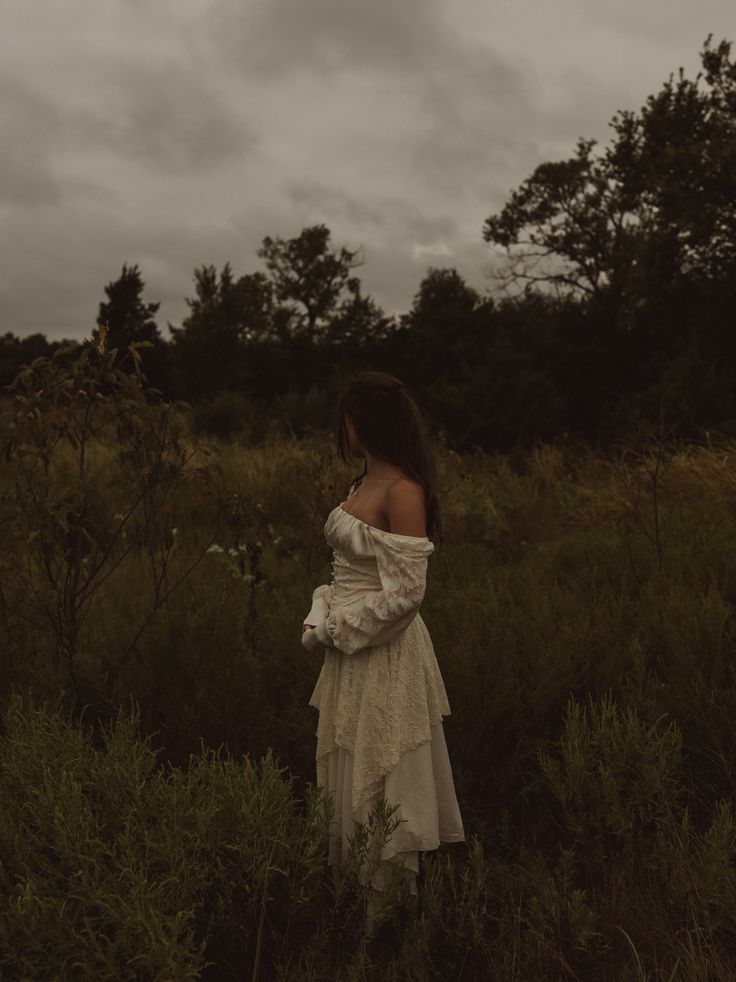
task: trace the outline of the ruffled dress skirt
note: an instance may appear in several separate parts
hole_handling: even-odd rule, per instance
[[[324,662],[308,705],[319,710],[316,757],[317,785],[332,795],[335,807],[327,862],[335,874],[345,864],[357,823],[366,824],[376,803],[382,800],[397,809],[391,822],[400,821],[387,842],[380,841],[380,826],[370,838],[369,867],[379,866],[369,877],[375,890],[384,890],[398,866],[408,873],[411,892],[415,894],[420,852],[438,849],[439,844],[465,841],[441,719],[451,712],[429,632],[418,609],[426,583],[427,560],[435,545],[427,539],[379,530],[347,512],[339,505],[330,513],[324,528],[326,540],[333,549],[333,583],[320,585],[312,594],[313,605],[305,621],[330,638],[324,649]],[[366,885],[366,869],[361,867],[361,881]]]
[[[380,860],[371,877],[371,884],[375,890],[384,890],[391,880],[395,867],[403,867],[402,874],[408,879],[410,892],[416,896],[416,877],[419,870],[419,853],[437,849],[439,844],[466,841],[456,795],[442,721],[430,726],[431,739],[417,748],[404,754],[394,769],[383,778],[383,792],[364,804],[356,815],[352,814],[353,755],[341,746],[328,754],[325,763],[326,789],[334,800],[334,813],[329,845],[328,866],[342,867],[347,857],[351,838],[356,831],[356,822],[366,823],[376,800],[383,798],[389,806],[398,806],[391,823],[401,822],[380,850]],[[375,857],[378,843],[377,837],[373,844]]]

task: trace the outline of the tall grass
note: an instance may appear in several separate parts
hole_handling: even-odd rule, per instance
[[[437,444],[445,536],[432,558],[422,615],[430,630],[453,710],[444,724],[468,843],[424,856],[417,903],[395,896],[372,939],[362,934],[363,898],[357,877],[336,892],[325,868],[326,814],[313,785],[315,715],[307,700],[321,665],[300,646],[301,625],[314,586],[329,579],[329,553],[321,530],[328,511],[342,500],[353,472],[336,462],[332,445],[318,438],[248,447],[232,441],[220,447],[223,488],[246,503],[221,545],[257,544],[257,563],[234,575],[216,554],[207,555],[119,668],[115,653],[146,587],[142,552],[99,589],[82,638],[80,676],[86,708],[81,728],[51,656],[47,636],[4,615],[1,686],[4,711],[0,755],[0,949],[7,978],[554,979],[726,980],[736,977],[734,783],[736,772],[735,718],[736,446],[623,448],[604,455],[582,447],[540,445],[528,453],[460,455]],[[171,562],[180,564],[211,535],[211,518],[184,489],[173,503],[181,541]],[[92,463],[111,508],[115,507],[112,463],[103,446]]]

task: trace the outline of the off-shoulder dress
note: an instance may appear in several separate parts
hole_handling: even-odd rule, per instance
[[[319,585],[312,594],[312,607],[303,623],[317,625],[303,632],[302,642],[309,651],[324,649],[324,662],[309,703],[319,711],[316,756],[317,784],[334,795],[335,813],[327,864],[339,867],[344,861],[356,822],[365,822],[374,803],[381,798],[398,807],[400,824],[381,851],[380,864],[371,881],[375,889],[384,889],[395,864],[402,865],[409,875],[411,892],[415,894],[419,852],[437,849],[441,842],[463,842],[465,838],[441,719],[451,711],[429,632],[418,610],[425,594],[428,559],[435,546],[428,538],[388,532],[367,524],[343,509],[344,501],[329,513],[323,532],[334,553],[332,583]]]

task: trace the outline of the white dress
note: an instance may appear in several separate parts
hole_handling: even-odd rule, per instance
[[[366,822],[370,809],[379,798],[399,807],[395,817],[401,823],[381,851],[380,864],[371,881],[375,889],[383,889],[395,864],[408,870],[411,892],[415,894],[419,852],[436,849],[440,843],[465,841],[441,719],[451,712],[431,638],[418,609],[425,593],[428,558],[435,548],[429,538],[390,533],[367,524],[338,506],[327,517],[323,533],[333,549],[333,580],[314,589],[312,609],[303,621],[317,627],[303,632],[302,642],[309,651],[325,650],[324,662],[309,704],[319,710],[316,758],[317,784],[334,795],[335,813],[327,864],[342,866],[356,822]]]

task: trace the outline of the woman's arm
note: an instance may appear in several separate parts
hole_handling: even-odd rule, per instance
[[[313,603],[303,625],[303,633],[307,630],[315,627],[324,620],[329,612],[331,602],[334,588],[334,583],[320,585],[314,590],[312,595]],[[347,498],[350,497],[354,490],[356,482],[354,481],[350,486],[347,492]]]
[[[312,598],[312,606],[304,621],[304,630],[314,627],[323,621],[329,613],[333,590],[333,584],[321,584],[313,591]]]
[[[333,647],[349,655],[398,637],[409,625],[418,612],[425,593],[428,558],[434,547],[430,541],[416,538],[402,540],[385,535],[379,538],[371,533],[382,589],[367,594],[355,602],[337,606],[312,630],[303,634],[303,644],[312,650],[322,647]]]
[[[387,510],[391,529],[389,533],[364,525],[375,555],[381,586],[381,590],[368,593],[357,601],[339,606],[311,631],[303,634],[303,644],[312,651],[322,647],[333,647],[350,654],[385,642],[401,634],[409,625],[418,611],[425,593],[428,558],[435,546],[424,535],[424,491],[408,481],[398,481],[387,497]]]

